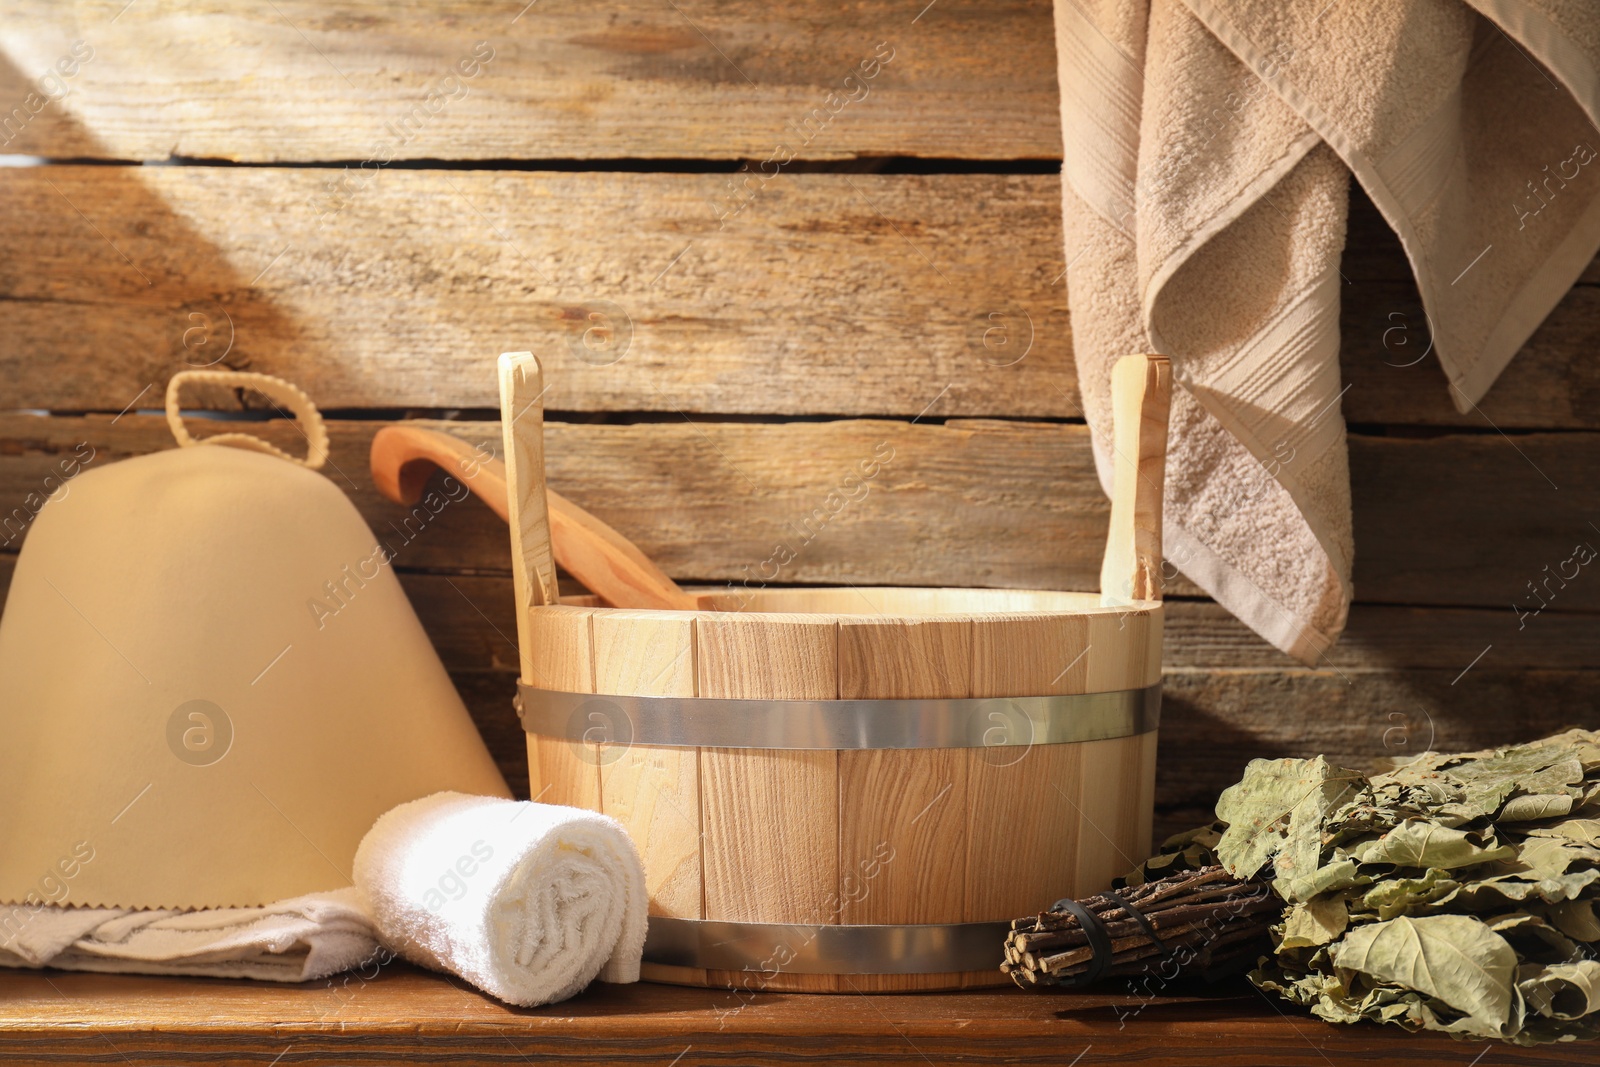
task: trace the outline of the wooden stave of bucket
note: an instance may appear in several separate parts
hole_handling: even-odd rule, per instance
[[[1046,908],[1058,897],[1096,892],[1149,853],[1156,732],[1152,730],[1101,740],[994,747],[803,751],[593,743],[529,734],[530,780],[535,798],[605,812],[626,826],[644,856],[653,917],[811,926],[1001,922]],[[591,597],[527,611],[534,648],[532,688],[601,695],[819,700],[1009,697],[1137,691],[1160,684],[1161,602],[1102,606],[1099,594],[1001,590],[852,589],[701,593],[702,612],[595,608]],[[748,971],[645,964],[646,979],[750,990],[830,992],[938,990],[1007,984],[997,969],[917,974],[793,973],[781,953]]]
[[[1035,820],[1024,849],[982,838],[985,825],[1022,825],[1024,820],[980,819],[994,808],[1029,814],[1038,808],[991,781],[997,760],[981,745],[913,752],[937,781],[940,758],[953,781],[958,762],[969,772],[968,812],[950,816],[957,830],[926,831],[935,840],[964,832],[969,847],[958,914],[993,913],[995,921],[886,925],[865,923],[862,914],[957,914],[950,892],[938,903],[914,896],[897,904],[851,890],[850,816],[881,794],[894,801],[901,783],[919,773],[881,765],[907,752],[759,751],[665,745],[587,746],[565,739],[589,735],[557,721],[540,727],[549,737],[530,735],[530,774],[536,799],[573,804],[622,816],[651,867],[653,928],[718,923],[717,936],[747,937],[764,918],[694,920],[673,913],[700,914],[766,915],[771,895],[787,910],[813,905],[800,922],[816,922],[818,883],[824,915],[851,918],[846,938],[823,937],[820,927],[784,927],[785,935],[843,947],[887,929],[891,946],[964,943],[963,965],[983,956],[1001,921],[1044,906],[1039,892],[1023,907],[1004,900],[1032,878],[1075,895],[1090,891],[1085,862],[1098,862],[1086,826],[1130,866],[1148,850],[1159,683],[1161,526],[1170,365],[1160,356],[1126,356],[1112,369],[1112,505],[1099,595],[955,590],[786,590],[785,612],[755,613],[706,593],[702,611],[626,611],[557,602],[543,477],[541,372],[531,353],[508,353],[499,364],[509,523],[516,590],[523,708],[547,694],[608,694],[640,708],[752,697],[746,711],[772,711],[772,702],[827,720],[836,700],[859,713],[863,693],[945,692],[961,688],[949,663],[970,662],[969,688],[1014,693],[1047,713],[1034,719],[1056,743],[1027,745],[1025,756],[1048,752],[1077,791],[1056,788],[1083,824]],[[660,981],[760,990],[843,991],[938,989],[1003,984],[999,971],[929,968],[926,950],[914,966],[796,966],[729,970],[649,964],[645,976]],[[1135,698],[1149,715],[1125,719],[1121,733],[1074,734],[1075,712],[1102,701],[1101,696],[1042,695],[1073,682],[1076,670],[1084,686],[1150,679],[1149,687],[1093,691]],[[776,829],[752,830],[737,817],[750,794],[773,798],[781,814],[785,798],[812,796],[823,802],[800,812],[806,848],[794,849]],[[951,704],[996,705],[981,698],[865,697],[901,719],[911,705],[943,715]],[[866,592],[910,610],[843,618],[839,601]],[[750,869],[750,855],[769,861],[763,885],[723,892],[724,874]],[[1082,650],[1041,689],[1052,641],[1072,650]],[[845,843],[828,854],[829,792]],[[1015,876],[971,859],[1004,852]],[[680,819],[677,841],[693,840],[695,851],[671,843],[667,812]],[[704,958],[728,956],[701,935],[697,947]],[[721,728],[731,704],[721,704],[707,721]],[[937,863],[940,850],[918,846],[916,857]],[[931,669],[881,668],[914,659]],[[1116,837],[1091,818],[1101,808]],[[736,669],[754,657],[761,670]]]

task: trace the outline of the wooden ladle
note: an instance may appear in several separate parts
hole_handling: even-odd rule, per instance
[[[683,590],[632,543],[608,525],[547,486],[551,547],[555,562],[612,607],[696,610],[697,598]],[[508,519],[508,498],[505,469],[501,460],[482,455],[474,445],[442,431],[405,426],[381,428],[371,444],[370,465],[375,485],[383,496],[399,504],[416,504],[420,499],[435,466],[456,475],[502,519]]]

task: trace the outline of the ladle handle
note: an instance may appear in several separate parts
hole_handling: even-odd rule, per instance
[[[397,425],[381,428],[374,437],[370,448],[370,467],[375,486],[383,497],[396,503],[414,504],[421,500],[427,483],[436,467],[456,476],[502,520],[507,520],[507,495],[504,464],[491,454],[487,455],[476,446],[447,432],[408,425]]]
[[[604,601],[613,607],[692,610],[698,607],[697,599],[677,586],[638,547],[607,524],[547,486],[546,493],[552,552],[555,562]],[[465,440],[438,430],[403,425],[382,428],[373,439],[370,458],[373,481],[381,494],[396,503],[415,504],[421,499],[435,466],[455,475],[502,519],[508,518],[508,497],[504,464]]]

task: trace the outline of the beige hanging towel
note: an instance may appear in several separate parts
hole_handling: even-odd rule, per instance
[[[1352,172],[1404,243],[1457,409],[1468,413],[1600,248],[1600,136],[1595,127],[1600,80],[1600,4],[1516,0],[1055,0],[1064,140],[1063,197],[1070,306],[1080,387],[1103,483],[1110,485],[1110,364],[1123,352],[1149,350],[1171,355],[1176,379],[1167,475],[1165,537],[1168,561],[1278,648],[1311,663],[1341,634],[1351,597],[1352,523],[1338,351],[1338,310],[1349,176]]]

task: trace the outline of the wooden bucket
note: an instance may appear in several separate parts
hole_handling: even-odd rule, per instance
[[[651,922],[643,972],[649,980],[750,990],[852,992],[949,989],[1007,984],[998,970],[1008,920],[1102,889],[1149,854],[1163,616],[1157,576],[1169,369],[1163,358],[1129,356],[1114,369],[1115,488],[1101,594],[1018,590],[893,588],[716,590],[699,593],[695,611],[611,609],[587,597],[530,606],[522,614],[523,675],[519,698],[535,799],[605,812],[629,828],[646,866]]]

